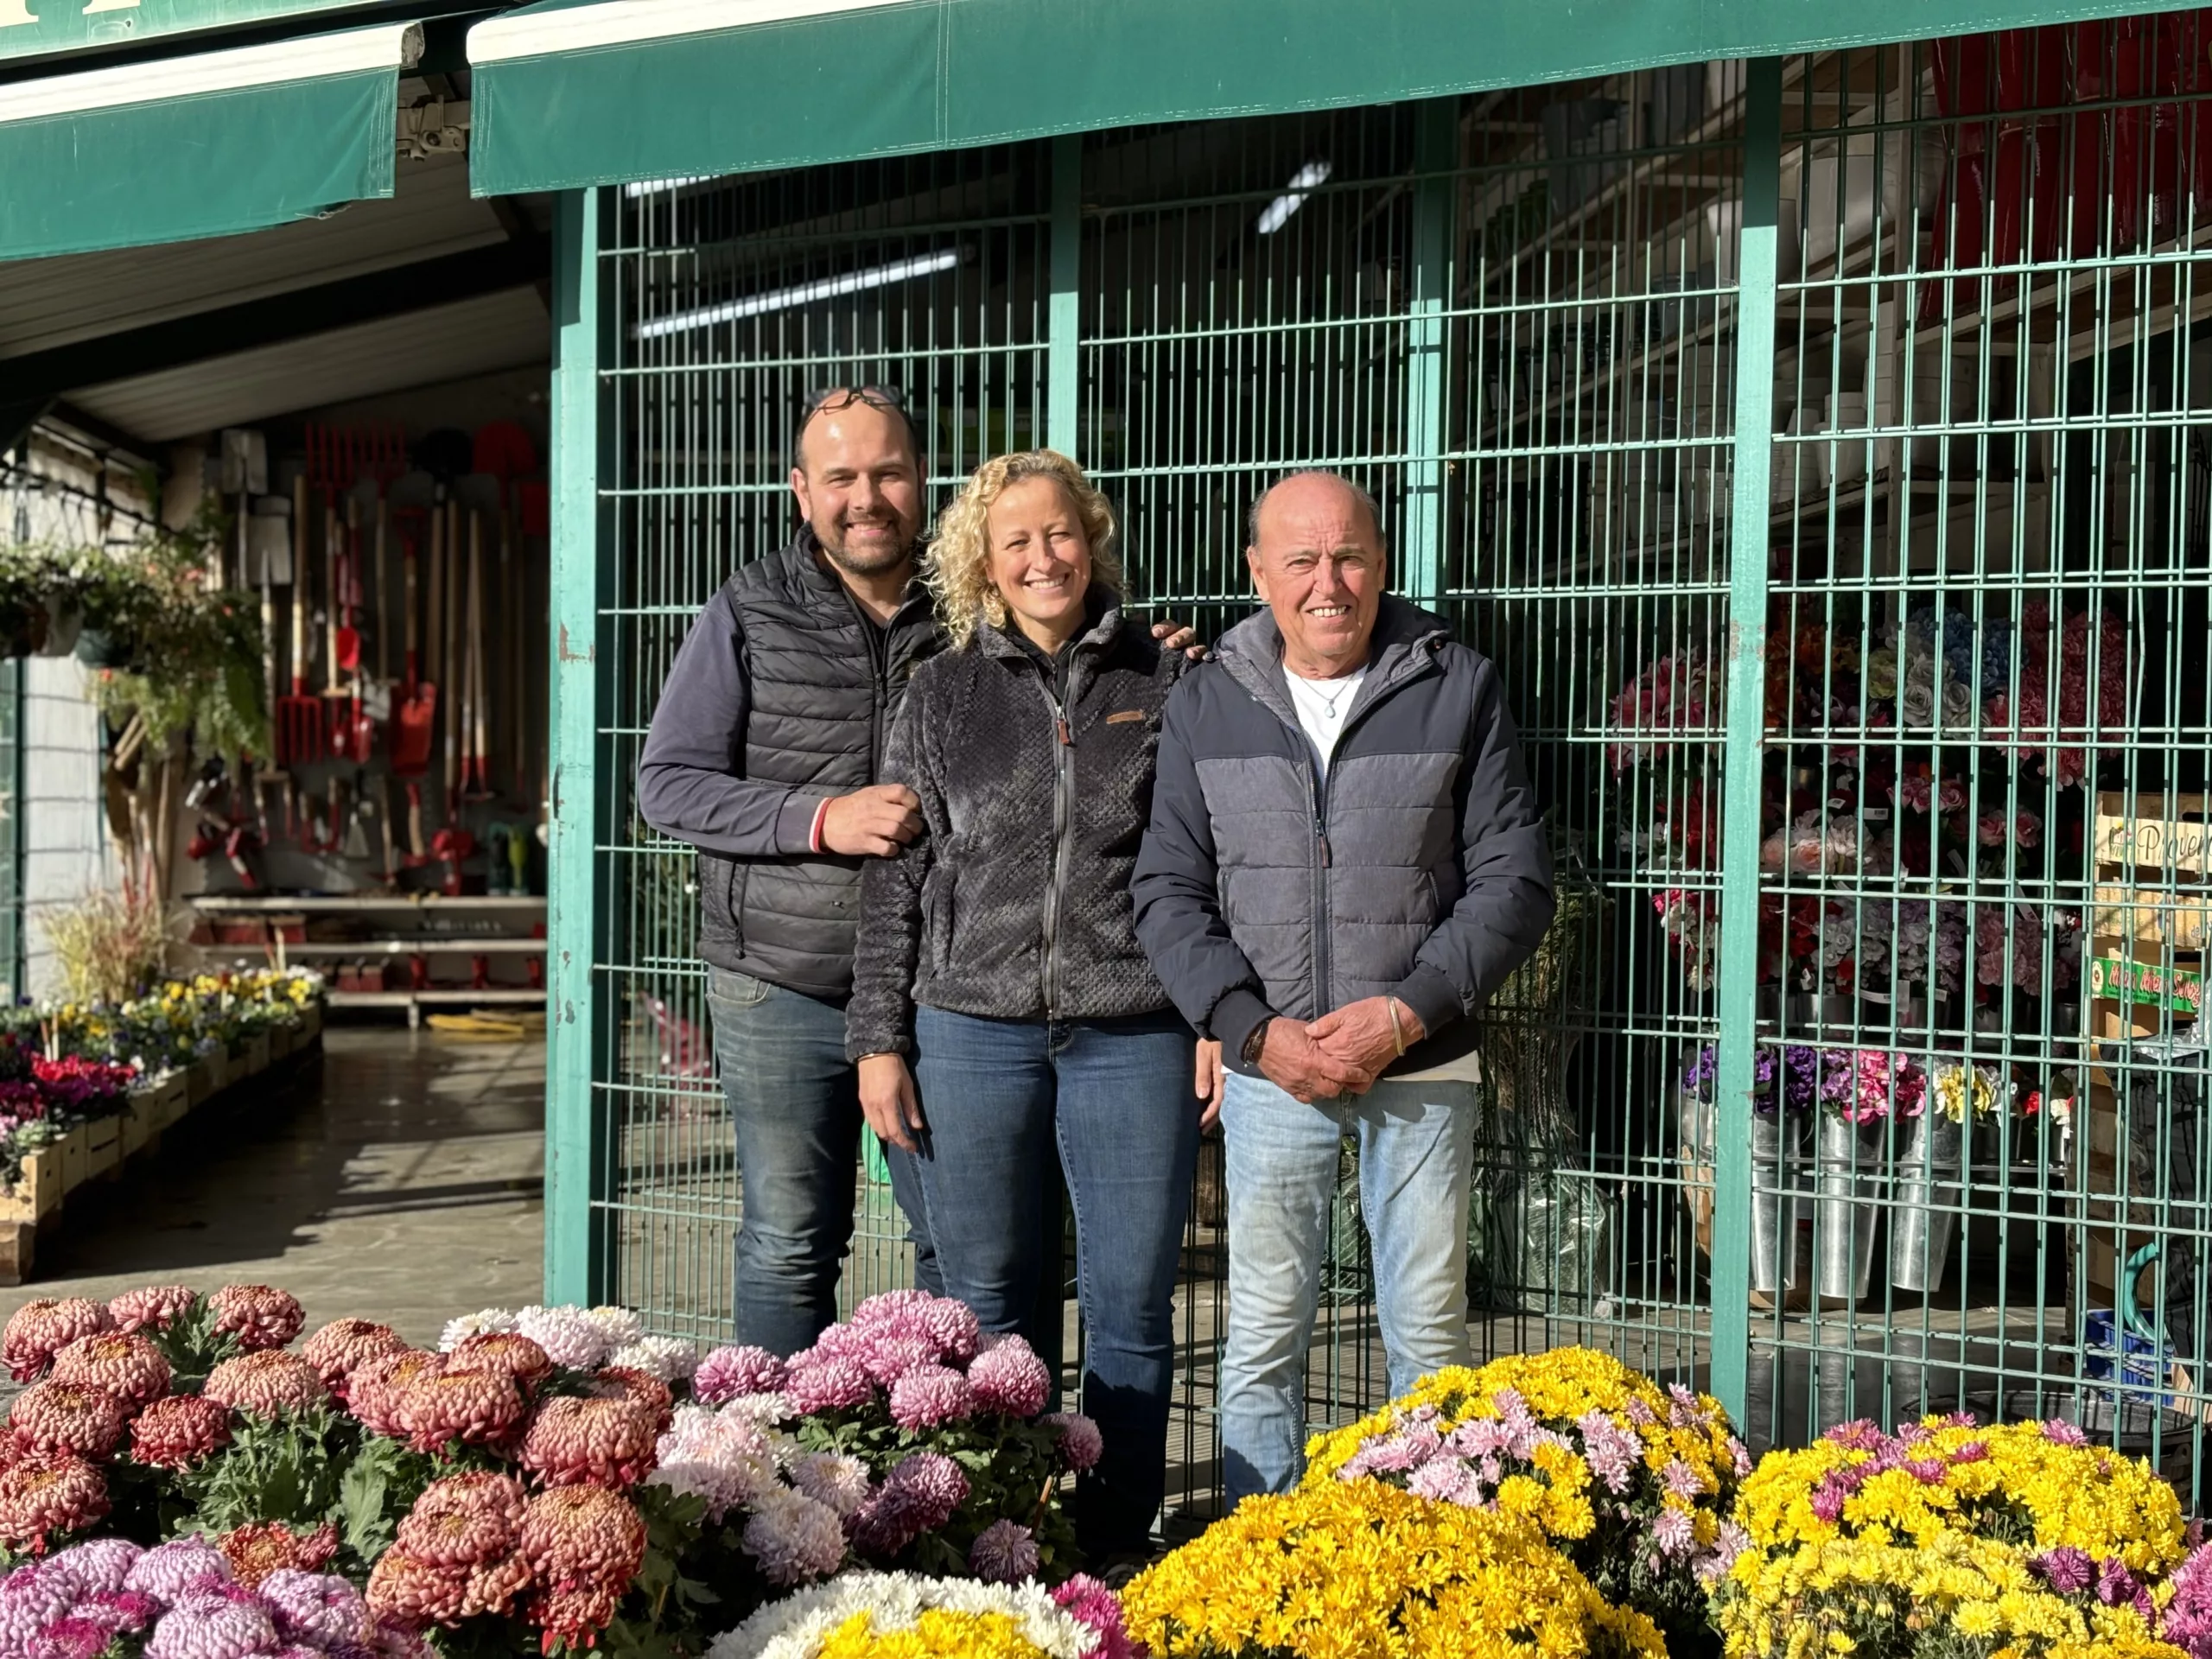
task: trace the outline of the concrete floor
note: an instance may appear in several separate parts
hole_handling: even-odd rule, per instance
[[[266,1281],[289,1289],[305,1304],[309,1327],[346,1315],[387,1321],[411,1341],[433,1344],[446,1319],[486,1305],[517,1306],[538,1300],[542,1280],[543,1044],[471,1041],[391,1027],[328,1027],[319,1086],[311,1070],[295,1088],[248,1098],[251,1084],[219,1098],[171,1132],[160,1154],[110,1184],[92,1183],[72,1194],[55,1230],[40,1239],[34,1281],[0,1294],[0,1319],[32,1297],[79,1295],[104,1299],[138,1284],[181,1281],[206,1290],[230,1281]]]

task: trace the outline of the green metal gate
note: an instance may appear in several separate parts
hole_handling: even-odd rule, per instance
[[[985,455],[1044,442],[1077,455],[1116,499],[1139,601],[1216,632],[1248,607],[1243,513],[1268,480],[1301,466],[1343,469],[1383,501],[1397,588],[1438,607],[1501,665],[1560,855],[1562,919],[1485,1015],[1487,1099],[1469,1264],[1486,1352],[1586,1341],[1723,1394],[1761,1440],[1800,1439],[1848,1415],[2062,1410],[2192,1468],[2206,1373],[2202,1057],[2170,1039],[2212,920],[2202,824],[2211,760],[2212,364],[2196,367],[2212,205],[2211,34],[2190,14],[1853,52],[1667,69],[1426,104],[1114,131],[1045,143],[576,195],[564,205],[557,399],[557,713],[548,1295],[620,1298],[672,1332],[724,1332],[739,1182],[709,1067],[689,854],[643,830],[629,804],[638,743],[688,620],[731,570],[789,533],[787,429],[807,389],[864,378],[906,390],[938,499]],[[1223,1234],[1203,1167],[1183,1289],[1182,1484],[1207,1491]],[[1310,1391],[1317,1422],[1371,1406],[1382,1373],[1349,1197]],[[864,1173],[850,1294],[905,1271],[889,1194]]]

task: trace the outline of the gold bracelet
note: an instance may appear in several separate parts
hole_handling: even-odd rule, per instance
[[[1390,1020],[1397,1057],[1403,1057],[1408,1049],[1403,1036],[1395,997],[1386,997],[1386,1007]]]

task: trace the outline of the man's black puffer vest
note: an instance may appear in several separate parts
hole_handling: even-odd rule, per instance
[[[927,597],[918,585],[884,630],[867,621],[841,581],[821,560],[811,528],[804,528],[791,544],[740,570],[728,587],[742,626],[744,660],[753,704],[747,728],[745,775],[830,797],[875,783],[886,744],[910,675],[941,643]],[[841,1000],[850,988],[862,859],[827,855],[736,860],[702,851],[698,858],[702,915],[699,953],[709,963],[816,997]]]

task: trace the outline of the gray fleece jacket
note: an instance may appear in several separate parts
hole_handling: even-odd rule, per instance
[[[1365,997],[1394,994],[1419,1015],[1429,1034],[1390,1070],[1421,1071],[1464,1056],[1477,1040],[1469,1016],[1538,944],[1554,913],[1553,881],[1544,830],[1492,663],[1451,638],[1443,620],[1387,594],[1381,604],[1369,666],[1322,782],[1289,698],[1276,623],[1265,610],[1229,631],[1211,660],[1187,672],[1168,700],[1160,739],[1151,820],[1131,884],[1137,935],[1177,1007],[1203,1033],[1220,1040],[1233,1067],[1253,1027],[1271,1014],[1306,1020]]]

